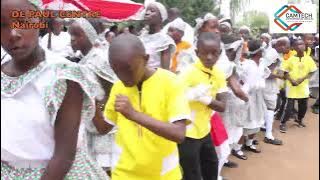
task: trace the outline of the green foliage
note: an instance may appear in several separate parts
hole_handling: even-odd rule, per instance
[[[160,2],[164,4],[167,8],[176,7],[180,9],[182,13],[182,18],[191,25],[194,26],[195,24],[195,19],[199,17],[204,15],[205,13],[210,12],[216,15],[218,15],[218,10],[214,8],[214,1],[212,0],[179,0],[181,1],[175,0],[158,0],[158,2]],[[135,2],[144,3],[144,0],[134,0]]]
[[[269,21],[268,16],[266,13],[255,11],[249,11],[244,14],[243,20],[236,24],[237,27],[239,27],[243,25],[245,25],[251,28],[253,36],[257,35],[258,34],[262,31],[265,31],[269,26]]]

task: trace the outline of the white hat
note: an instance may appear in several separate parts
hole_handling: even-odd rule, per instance
[[[168,14],[166,9],[164,5],[159,2],[151,1],[149,3],[148,1],[145,5],[145,7],[148,7],[150,5],[155,5],[159,11],[163,22],[168,18]],[[146,11],[145,10],[143,14],[145,14]]]
[[[172,27],[184,32],[186,27],[186,24],[181,18],[177,18],[169,24],[169,27]]]
[[[268,66],[270,66],[272,64],[278,62],[276,61],[280,59],[280,57],[278,53],[275,49],[271,48],[272,49],[268,49],[264,57],[265,61],[265,65]]]

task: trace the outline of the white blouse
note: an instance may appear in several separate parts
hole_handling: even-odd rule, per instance
[[[45,61],[41,62],[38,66],[32,69],[26,73],[18,77],[9,77],[1,71],[1,160],[9,162],[15,161],[34,160],[39,160],[43,161],[50,160],[53,154],[55,144],[54,137],[54,125],[57,114],[67,89],[66,80],[71,80],[80,84],[85,93],[81,117],[83,123],[91,122],[95,112],[94,99],[97,95],[95,90],[100,87],[95,82],[87,79],[85,71],[80,66],[54,54],[49,51],[46,51]],[[96,131],[91,125],[92,131]]]

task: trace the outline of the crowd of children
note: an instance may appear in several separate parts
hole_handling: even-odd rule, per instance
[[[39,29],[10,29],[10,23],[14,20],[10,15],[11,10],[39,10],[41,0],[1,0],[1,179],[78,179],[147,180],[214,180],[223,179],[220,174],[222,167],[234,168],[239,165],[227,159],[230,154],[242,160],[248,159],[244,151],[261,153],[256,136],[261,130],[265,131],[264,143],[282,145],[282,141],[273,136],[274,119],[280,119],[280,132],[287,132],[286,123],[293,117],[299,128],[305,127],[304,118],[307,111],[310,91],[317,92],[319,87],[318,72],[319,35],[305,34],[297,37],[285,36],[273,37],[265,32],[255,39],[250,36],[250,28],[244,26],[237,30],[232,27],[231,19],[225,18],[220,19],[210,13],[198,18],[194,29],[180,17],[179,9],[171,8],[168,15],[166,8],[161,3],[152,2],[147,5],[143,13],[146,26],[138,34],[132,26],[119,33],[115,26],[105,31],[98,20],[81,18],[72,20],[68,25],[67,32],[63,32],[63,20],[58,18],[50,20],[50,28],[47,34],[39,38]],[[319,112],[319,97],[312,107],[315,114]],[[294,102],[298,102],[298,109],[295,113]],[[36,22],[40,20],[33,17],[32,21]]]

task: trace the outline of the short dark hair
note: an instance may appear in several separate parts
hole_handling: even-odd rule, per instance
[[[253,52],[254,51],[255,51],[261,47],[261,41],[256,39],[252,39],[254,40],[250,40],[248,43],[248,47],[249,51]]]
[[[219,34],[210,32],[203,32],[201,33],[200,33],[198,38],[197,45],[199,45],[199,44],[204,42],[205,41],[209,40],[218,41],[220,44],[220,41],[221,39]]]

